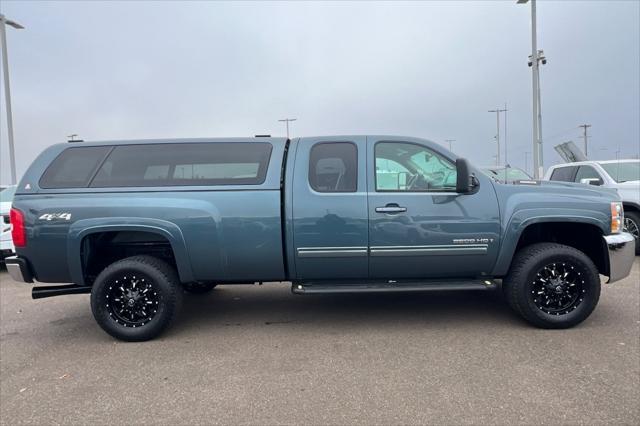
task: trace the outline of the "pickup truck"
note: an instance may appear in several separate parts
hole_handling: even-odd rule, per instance
[[[590,161],[587,160],[555,165],[549,168],[545,174],[544,180],[556,181],[573,182],[615,189],[620,196],[625,212],[623,227],[625,231],[633,235],[636,240],[636,255],[640,254],[640,160],[634,159],[624,160]]]
[[[63,284],[33,287],[32,298],[90,292],[91,310],[98,324],[108,333],[121,340],[140,341],[156,337],[174,320],[185,292],[203,293],[219,285],[290,281],[296,294],[502,289],[510,306],[532,325],[545,328],[568,328],[588,318],[599,300],[602,273],[611,283],[628,275],[634,259],[634,237],[622,231],[623,207],[614,190],[575,184],[544,182],[500,185],[461,158],[433,142],[417,138],[390,136],[334,136],[330,137],[153,140],[59,144],[49,147],[35,160],[18,184],[10,216],[16,255],[5,260],[14,281]]]

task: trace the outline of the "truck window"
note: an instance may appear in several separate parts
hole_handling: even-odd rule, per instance
[[[410,192],[433,191],[455,191],[456,183],[456,167],[451,161],[431,150],[421,145],[410,143],[386,142],[380,142],[375,145],[376,191],[397,191]]]
[[[225,142],[223,143],[189,143],[125,145],[116,147],[108,157],[91,183],[91,187],[180,186],[241,185],[261,185],[265,180],[272,147],[269,143],[255,143]]]
[[[44,173],[39,182],[40,187],[46,189],[75,188],[87,187],[89,181],[104,158],[111,149],[111,146],[98,146],[96,147],[75,147],[64,150],[49,166]]]
[[[574,177],[577,170],[577,166],[568,166],[564,167],[559,167],[554,170],[551,175],[550,180],[555,181],[573,182]]]
[[[321,142],[316,144],[311,148],[309,166],[309,184],[316,192],[356,192],[357,188],[357,149],[356,145],[350,142]]]
[[[593,167],[589,166],[580,166],[576,174],[574,181],[578,183],[583,179],[599,179],[601,182],[601,177],[597,171]]]

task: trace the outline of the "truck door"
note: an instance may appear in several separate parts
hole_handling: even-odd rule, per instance
[[[301,138],[296,146],[292,199],[295,262],[297,279],[304,280],[366,279],[368,275],[368,234],[366,144],[366,137]]]
[[[424,140],[407,138],[381,138],[369,137],[367,143],[369,164],[375,165],[368,172],[369,194],[370,277],[374,279],[416,279],[423,278],[472,277],[490,274],[498,253],[500,228],[499,213],[495,191],[487,176],[477,175],[480,184],[476,192],[468,194],[455,193],[456,181],[455,160],[452,155],[434,144]]]

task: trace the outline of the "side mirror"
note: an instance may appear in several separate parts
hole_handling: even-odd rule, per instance
[[[602,185],[602,180],[598,178],[584,178],[580,179],[580,181],[581,184],[586,184],[591,185],[598,186]]]
[[[469,165],[466,159],[458,158],[456,161],[456,193],[467,193],[472,190],[475,183],[472,176],[469,171]]]

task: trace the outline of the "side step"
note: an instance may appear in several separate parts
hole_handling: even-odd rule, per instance
[[[91,287],[87,286],[80,286],[73,284],[69,285],[45,286],[33,287],[32,292],[32,299],[37,299],[58,296],[63,295],[91,293]]]
[[[296,283],[292,284],[292,292],[296,294],[317,294],[340,293],[364,293],[387,292],[405,292],[428,291],[472,290],[490,290],[494,289],[498,286],[493,279],[488,278],[480,280],[479,279],[461,280],[444,280],[420,282],[392,282],[354,283],[324,283],[314,282]]]

